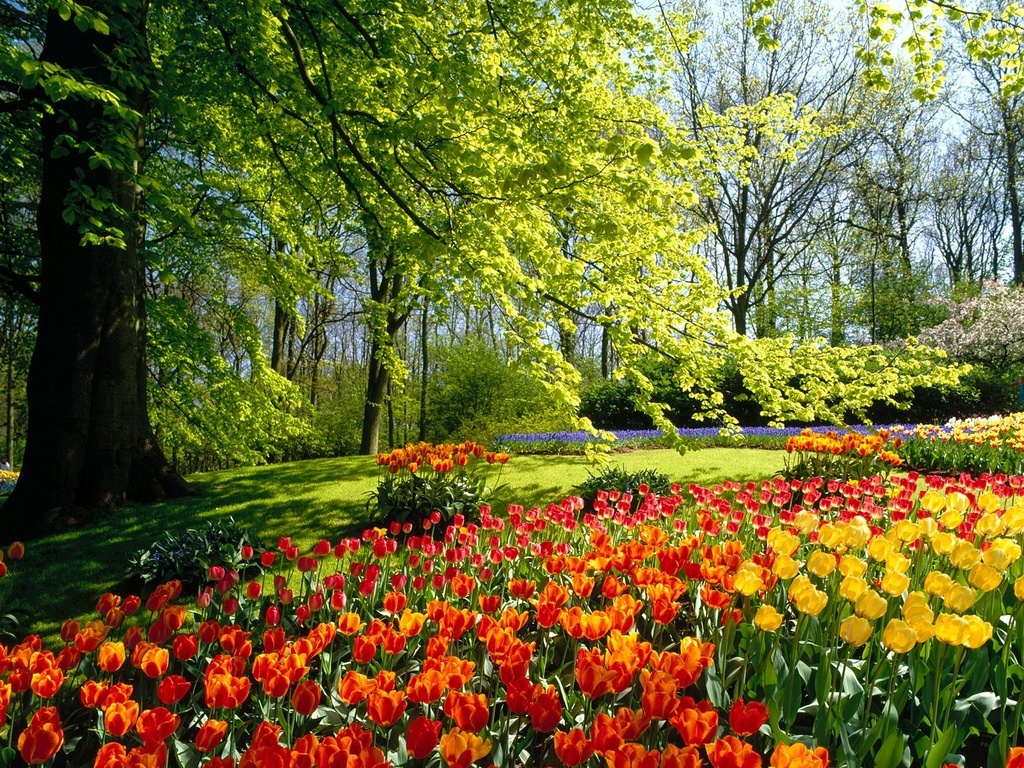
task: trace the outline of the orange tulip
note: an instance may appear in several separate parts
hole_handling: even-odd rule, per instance
[[[35,765],[44,763],[51,759],[60,749],[64,742],[64,735],[60,718],[56,707],[43,707],[34,713],[28,727],[19,734],[17,746],[23,760],[30,765]]]
[[[672,725],[680,734],[684,743],[688,746],[701,746],[706,744],[714,738],[718,730],[719,721],[718,712],[705,702],[695,706],[693,700],[688,697],[680,703],[670,721]]]
[[[364,675],[355,671],[349,670],[344,677],[339,682],[339,695],[342,701],[350,705],[357,704],[365,699],[376,688],[376,684],[371,681]]]
[[[661,768],[700,768],[703,764],[698,750],[694,747],[689,746],[680,748],[670,744],[663,751],[661,757]]]
[[[367,716],[379,726],[387,728],[395,724],[403,715],[408,705],[404,691],[384,691],[377,689],[370,693],[367,700]]]
[[[126,701],[117,701],[110,703],[106,703],[104,714],[104,726],[111,735],[117,738],[125,735],[135,723],[139,715],[139,704],[131,699]]]
[[[559,759],[568,767],[572,768],[588,760],[594,752],[593,744],[587,737],[585,732],[579,728],[574,728],[570,732],[554,731],[554,749]]]
[[[52,698],[59,691],[63,684],[65,679],[62,670],[56,667],[49,667],[33,674],[32,673],[30,685],[33,692],[42,699]]]
[[[414,637],[420,634],[426,618],[424,614],[405,610],[399,618],[398,628],[400,633],[404,636],[408,638]]]
[[[478,733],[486,727],[489,717],[489,704],[487,694],[475,694],[456,691],[450,691],[445,700],[444,709],[446,715],[454,720],[456,724],[461,730],[472,733]]]
[[[605,668],[603,658],[599,652],[579,648],[577,655],[577,661],[575,669],[575,678],[582,693],[590,698],[595,699],[612,690],[612,680],[617,677],[616,672]]]
[[[827,749],[823,747],[818,747],[813,750],[801,743],[797,742],[790,745],[781,743],[777,745],[770,758],[769,765],[775,768],[829,768],[829,755]]]
[[[643,745],[632,742],[628,742],[619,749],[606,751],[604,755],[608,768],[658,768],[660,764],[660,752],[656,750],[648,751]]]
[[[655,720],[664,720],[670,718],[679,703],[676,697],[679,686],[675,679],[669,672],[658,670],[651,672],[645,669],[640,671],[640,679],[643,690],[641,701],[643,710],[648,717]]]
[[[706,749],[708,759],[714,768],[760,768],[763,764],[761,757],[754,751],[752,745],[742,741],[732,735],[728,735],[708,745]]]
[[[203,725],[196,734],[195,741],[196,749],[202,752],[209,752],[216,748],[223,740],[226,735],[228,727],[228,722],[219,720],[209,719]]]
[[[466,768],[471,764],[490,753],[492,747],[490,739],[484,740],[472,733],[464,733],[459,728],[455,728],[440,737],[439,747],[442,758],[446,764],[452,768]]]
[[[532,728],[539,733],[548,733],[555,730],[561,720],[562,714],[561,701],[557,690],[552,684],[547,687],[537,690],[532,700],[529,704],[528,711]]]
[[[302,716],[308,716],[313,714],[320,705],[322,694],[322,690],[319,684],[313,680],[306,680],[301,682],[296,686],[291,699],[292,705],[295,711]]]
[[[120,642],[113,642],[109,641],[103,643],[99,648],[97,664],[101,670],[108,673],[112,673],[118,671],[124,663],[126,659],[126,654],[124,644]]]
[[[172,713],[162,706],[144,711],[140,714],[136,723],[136,729],[145,744],[149,746],[165,742],[177,729],[182,719],[177,715]]]

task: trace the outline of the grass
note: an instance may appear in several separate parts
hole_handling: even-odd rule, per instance
[[[376,486],[378,471],[374,457],[345,457],[230,470],[191,476],[198,495],[185,499],[103,512],[82,527],[29,543],[26,556],[15,572],[13,603],[22,627],[19,634],[40,633],[49,642],[55,638],[65,617],[86,618],[102,593],[125,591],[124,576],[129,556],[168,531],[181,530],[229,515],[269,542],[288,534],[299,547],[307,549],[316,541],[325,537],[333,542],[362,530],[369,521],[366,509],[367,494]],[[651,468],[666,473],[674,482],[712,485],[726,479],[742,481],[768,478],[781,469],[785,455],[781,452],[715,448],[680,455],[671,450],[649,450],[613,455],[608,463],[632,470]],[[514,502],[529,507],[560,501],[596,467],[584,457],[516,456],[505,467],[491,504],[498,510]]]

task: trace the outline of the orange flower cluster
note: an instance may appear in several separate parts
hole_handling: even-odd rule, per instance
[[[815,433],[809,429],[804,429],[799,436],[788,437],[786,444],[786,453],[813,453],[834,456],[855,456],[861,458],[875,457],[880,462],[893,466],[900,466],[902,461],[896,452],[884,449],[890,440],[890,433],[886,430],[882,430],[875,434],[863,435],[856,432],[848,432],[841,435],[832,429],[823,434]],[[892,440],[893,448],[899,448],[903,440],[897,437]]]
[[[430,468],[435,472],[442,473],[450,471],[455,467],[465,467],[474,459],[483,459],[489,464],[505,464],[510,459],[508,454],[488,451],[482,445],[469,441],[457,444],[434,444],[423,442],[416,444],[408,444],[403,448],[398,448],[388,453],[380,453],[377,457],[378,466],[387,467],[392,474],[404,469],[415,475],[420,468]]]

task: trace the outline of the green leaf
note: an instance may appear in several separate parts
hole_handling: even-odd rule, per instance
[[[903,734],[897,731],[890,734],[885,740],[875,756],[874,764],[875,768],[895,768],[903,762],[905,747],[905,738]]]
[[[957,741],[958,734],[958,730],[955,724],[950,724],[939,736],[935,743],[928,752],[925,764],[926,768],[941,768],[947,755]]]

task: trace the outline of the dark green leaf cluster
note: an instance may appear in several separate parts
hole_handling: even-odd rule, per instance
[[[456,515],[461,515],[467,520],[478,520],[481,507],[486,504],[489,491],[484,480],[468,470],[447,472],[426,472],[420,475],[403,474],[386,476],[371,495],[367,505],[368,510],[379,522],[386,523],[412,524],[417,532],[429,519],[431,527],[437,527],[442,531],[453,522]]]
[[[640,490],[641,485],[646,486],[650,492],[660,495],[668,495],[671,491],[671,481],[668,475],[649,468],[631,472],[621,466],[605,468],[600,474],[589,474],[588,478],[573,489],[584,499],[588,508],[592,507],[599,491],[617,491],[624,494],[632,494],[631,510],[635,510],[643,499]]]
[[[258,558],[247,562],[242,559],[241,549],[246,545],[253,547],[256,557],[267,547],[249,530],[229,517],[225,520],[210,521],[203,527],[176,532],[169,531],[151,545],[136,552],[129,558],[128,577],[140,579],[144,585],[152,585],[175,579],[187,584],[196,585],[206,580],[211,566],[220,565],[229,568],[258,565]]]

